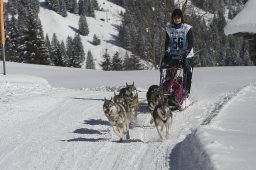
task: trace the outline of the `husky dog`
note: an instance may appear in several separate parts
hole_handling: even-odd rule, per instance
[[[129,108],[129,106],[123,95],[119,94],[117,96],[115,92],[114,94],[113,101],[116,103],[118,103],[122,105],[125,109],[127,114],[128,119],[132,121],[134,120],[134,115],[131,108]]]
[[[121,95],[127,97],[134,98],[138,98],[138,95],[136,87],[134,85],[134,81],[133,84],[129,85],[126,83],[126,87],[121,89],[119,95]]]
[[[161,139],[168,139],[169,135],[170,125],[171,127],[172,121],[172,114],[171,110],[170,110],[168,105],[162,102],[160,102],[155,108],[153,112],[153,117],[155,125]]]
[[[152,115],[155,108],[159,103],[161,100],[161,95],[160,90],[158,85],[154,85],[150,86],[146,94],[146,96],[148,104],[149,109],[151,113]]]
[[[131,121],[128,115],[127,114],[126,110],[122,104],[120,103],[115,103],[112,98],[109,100],[107,100],[106,98],[104,99],[103,110],[110,123],[113,128],[114,131],[119,138],[120,136],[120,141],[122,141],[124,136],[126,135],[126,139],[128,139],[130,138],[129,133],[129,125]]]
[[[133,122],[136,118],[136,116],[135,109],[138,108],[138,103],[139,105],[138,98],[138,93],[136,88],[134,84],[134,81],[133,84],[129,85],[126,82],[126,87],[121,89],[118,95],[118,96],[123,98],[128,106],[128,111],[132,113],[133,117],[132,115],[133,119],[134,117]]]
[[[113,101],[117,103],[121,103],[127,107],[128,107],[127,103],[123,95],[121,94],[116,94],[114,91]]]

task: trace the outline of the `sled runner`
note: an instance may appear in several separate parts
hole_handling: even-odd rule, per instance
[[[190,105],[188,100],[187,98],[186,100],[187,92],[185,91],[186,87],[186,78],[187,74],[186,74],[184,66],[184,62],[182,60],[182,55],[178,55],[176,56],[172,56],[172,58],[171,62],[166,65],[165,66],[160,68],[160,90],[162,94],[162,97],[165,103],[168,103],[169,106],[174,109],[183,110],[187,107],[189,107],[185,105]]]

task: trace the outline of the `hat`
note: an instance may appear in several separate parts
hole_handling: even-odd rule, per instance
[[[183,20],[183,15],[181,10],[179,9],[175,9],[172,14],[172,18],[175,18],[177,16],[181,17]]]

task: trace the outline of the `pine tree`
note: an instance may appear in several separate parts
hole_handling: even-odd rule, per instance
[[[97,3],[93,2],[93,0],[79,0],[78,4],[79,8],[79,15],[82,15],[91,17],[95,17],[94,6],[97,6]]]
[[[95,64],[93,56],[90,50],[89,50],[87,54],[86,65],[86,69],[95,69]]]
[[[142,68],[142,66],[139,61],[139,57],[138,59],[137,57],[133,55],[129,56],[127,52],[126,52],[124,60],[123,69],[126,70],[141,70]]]
[[[79,33],[84,36],[88,35],[89,33],[88,22],[87,24],[86,17],[82,15],[81,14],[79,21]]]
[[[120,57],[118,52],[116,52],[112,58],[111,66],[111,70],[118,70],[119,71],[123,69],[123,62],[121,58]]]
[[[18,1],[16,0],[8,0],[7,7],[8,11],[10,15],[16,15],[18,12]]]
[[[67,59],[65,63],[67,67],[71,67],[72,64],[70,63],[72,63],[72,59],[74,55],[73,41],[72,37],[68,36],[66,42],[66,51]]]
[[[54,11],[59,12],[60,10],[60,5],[59,0],[48,0],[48,8],[53,10]]]
[[[50,42],[48,34],[46,34],[46,36],[45,40],[46,46],[49,52],[50,64],[50,65],[54,65],[54,60],[53,62],[54,57],[52,51],[51,42]]]
[[[62,58],[63,66],[68,67],[69,63],[69,59],[66,52],[66,48],[64,43],[65,42],[61,41],[60,48],[60,50]]]
[[[67,15],[67,13],[66,4],[64,0],[59,0],[59,6],[60,4],[59,12],[58,13],[64,17],[68,16]]]
[[[68,12],[77,14],[77,9],[78,11],[77,7],[78,9],[78,5],[76,0],[64,0],[65,2],[67,11],[70,11]]]
[[[86,15],[86,11],[84,10],[86,10],[85,5],[86,5],[84,0],[79,0],[78,3],[78,12],[79,10],[78,14],[80,15],[84,15],[85,16]]]
[[[101,40],[98,38],[99,37],[95,35],[97,34],[94,34],[92,44],[96,46],[101,44]]]
[[[95,17],[94,6],[96,5],[94,0],[85,0],[86,4],[86,16],[93,17]]]
[[[34,14],[32,10],[28,11],[27,19],[25,24],[27,29],[23,30],[23,35],[21,41],[25,43],[19,47],[19,50],[20,58],[25,60],[22,60],[27,63],[40,64],[44,64],[46,65],[50,63],[49,55],[49,51],[47,49],[44,39],[42,30],[42,26],[40,20],[37,15]]]
[[[73,54],[75,54],[71,57],[73,57],[71,61],[71,65],[74,67],[80,67],[82,66],[85,59],[85,55],[84,51],[83,46],[80,35],[78,34],[76,34],[73,40]]]
[[[17,25],[17,20],[14,15],[12,15],[9,22],[8,17],[6,17],[5,21],[8,21],[8,24],[5,24],[9,26],[6,28],[7,32],[6,39],[6,52],[7,52],[6,56],[10,58],[5,58],[10,61],[18,62],[20,61],[19,58],[18,52],[19,38],[19,31]],[[7,16],[9,15],[4,15]]]
[[[106,71],[111,70],[111,60],[110,56],[107,51],[107,49],[106,49],[104,54],[103,55],[103,60],[100,64],[100,65],[102,68],[102,69]]]
[[[52,60],[54,65],[59,66],[63,65],[62,58],[60,50],[60,44],[55,33],[54,33],[52,37],[51,46]]]

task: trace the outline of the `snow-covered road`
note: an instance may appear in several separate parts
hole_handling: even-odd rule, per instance
[[[151,116],[148,112],[140,112],[137,123],[130,131],[131,139],[120,143],[111,128],[102,110],[103,101],[104,97],[109,98],[113,95],[113,91],[109,91],[103,88],[99,90],[85,89],[80,90],[52,87],[43,79],[36,77],[19,76],[11,75],[4,78],[1,75],[0,87],[0,169],[7,170],[19,169],[23,170],[34,169],[102,169],[106,170],[121,169],[211,169],[217,168],[219,159],[216,159],[214,150],[222,148],[215,145],[217,140],[212,141],[207,132],[215,119],[222,123],[222,119],[218,119],[224,108],[230,107],[230,103],[239,103],[242,94],[255,93],[255,79],[253,75],[239,77],[240,69],[248,73],[255,68],[249,66],[248,70],[239,68],[233,70],[225,69],[215,70],[210,69],[204,70],[204,68],[197,70],[194,75],[193,92],[193,97],[197,102],[183,112],[175,112],[171,133],[169,140],[161,141],[154,126],[149,123]],[[146,107],[145,97],[147,86],[139,85],[140,110],[144,111]],[[135,82],[141,78],[137,75],[133,77]],[[221,77],[217,77],[218,71],[222,73]],[[95,87],[103,86],[95,83]],[[237,70],[236,75],[230,74]],[[249,98],[244,96],[243,100]],[[251,102],[256,101],[251,98]],[[220,134],[226,131],[216,133]],[[226,142],[222,140],[222,144]]]

